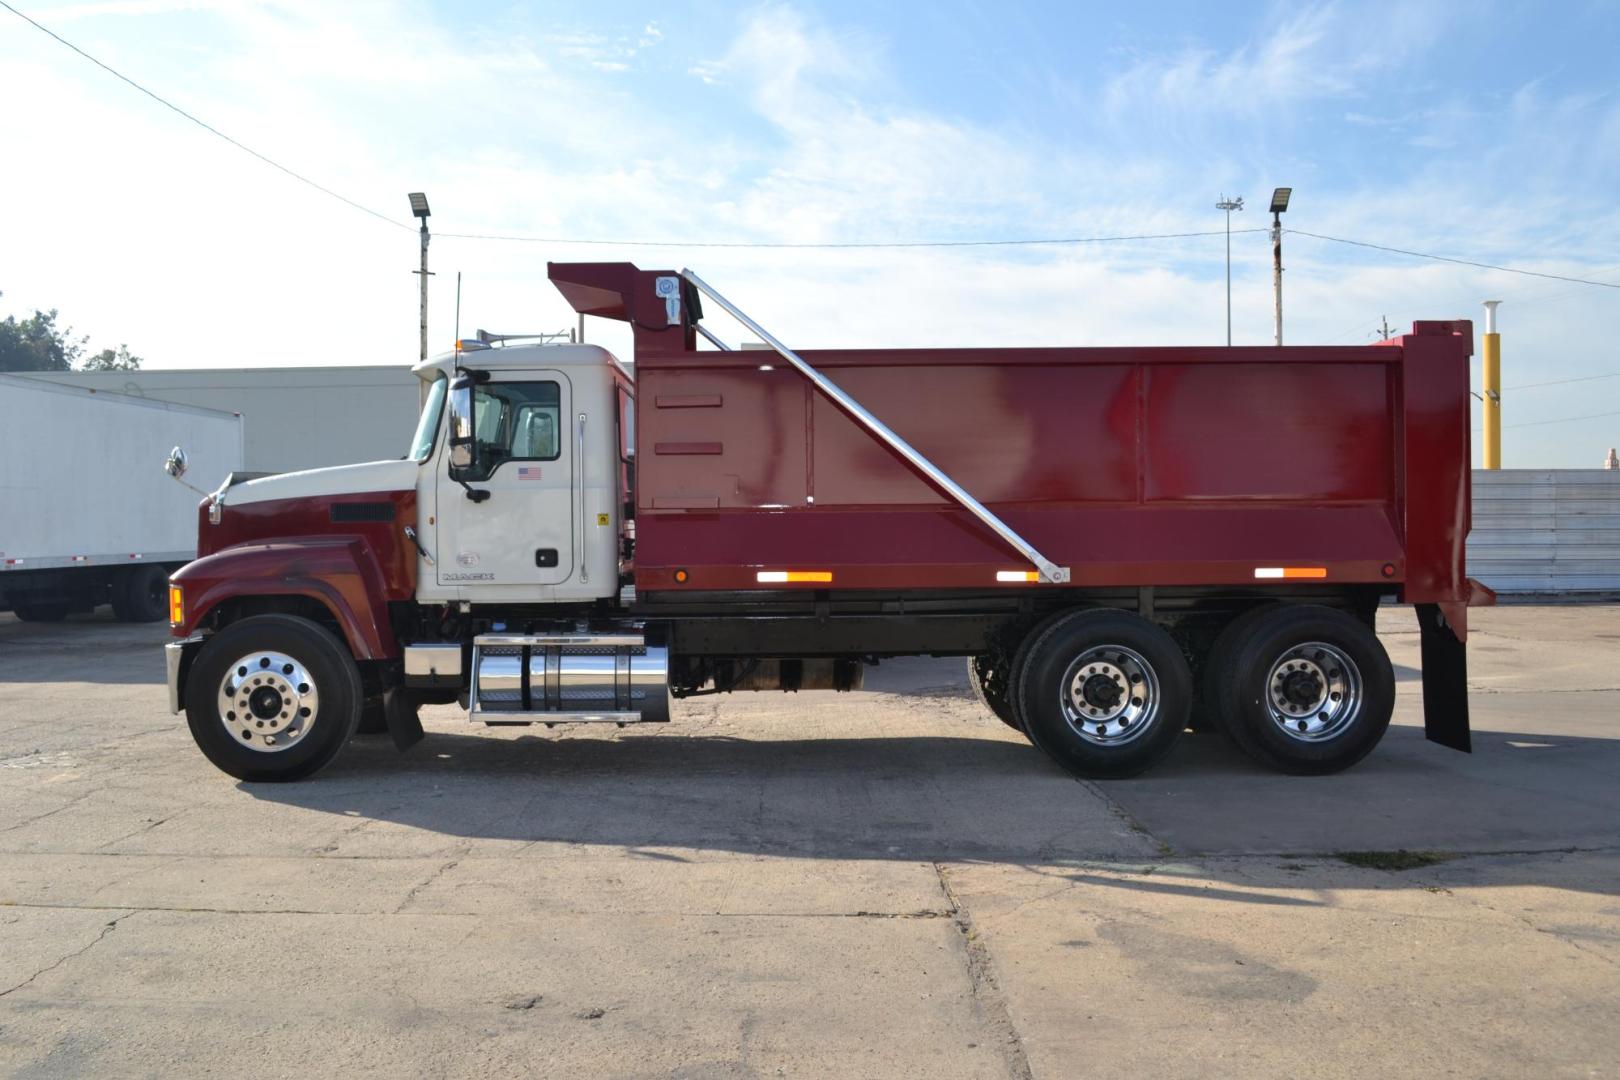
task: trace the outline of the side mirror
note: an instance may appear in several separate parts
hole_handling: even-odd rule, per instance
[[[164,463],[164,471],[170,476],[178,480],[186,473],[188,465],[187,455],[181,447],[175,446],[171,451]]]
[[[452,476],[473,469],[477,466],[477,447],[475,436],[474,380],[470,375],[464,373],[456,376],[450,386],[449,462]]]

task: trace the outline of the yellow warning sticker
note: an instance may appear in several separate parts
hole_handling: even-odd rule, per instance
[[[599,513],[596,517],[596,524],[599,526],[608,526],[610,523],[610,515],[607,513]]]

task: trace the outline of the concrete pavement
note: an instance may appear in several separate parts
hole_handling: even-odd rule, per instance
[[[983,1076],[1616,1075],[1620,1038],[1611,1016],[1620,988],[1620,685],[1613,661],[1620,609],[1564,607],[1478,611],[1472,645],[1476,754],[1463,757],[1423,742],[1410,681],[1388,740],[1359,768],[1335,778],[1285,778],[1254,768],[1216,736],[1189,736],[1155,773],[1109,785],[1073,782],[972,702],[957,661],[886,663],[858,695],[740,695],[681,703],[667,729],[470,729],[453,708],[427,710],[428,739],[402,758],[382,739],[357,739],[334,766],[307,784],[251,787],[213,771],[163,704],[159,629],[85,618],[46,628],[0,616],[0,1073],[21,1076]],[[1401,849],[1436,851],[1434,864],[1399,872],[1348,865],[1337,853]],[[1417,669],[1416,624],[1392,609],[1380,627],[1401,673]]]

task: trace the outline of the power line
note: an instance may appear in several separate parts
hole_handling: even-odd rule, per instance
[[[5,0],[0,0],[1,6],[56,41],[148,97],[221,139],[290,177],[322,193],[376,218],[409,231],[411,226],[361,204],[283,165],[226,134],[106,64],[14,7]]]
[[[1553,274],[1450,257],[1320,234],[1287,227],[1286,232],[1328,241],[1415,257],[1497,271],[1593,286],[1620,289],[1620,283],[1599,281],[1577,277]]]
[[[440,237],[469,240],[627,247],[730,249],[829,250],[1051,246],[1211,237],[1226,234],[1225,229],[1172,233],[992,240],[866,242],[712,242],[611,240],[502,234],[438,233]],[[408,231],[412,226],[357,202],[284,165],[223,132],[102,61],[3,0],[0,6],[73,52],[197,126],[291,178],[372,217]],[[1288,228],[1287,233],[1392,253],[1479,268],[1598,287],[1620,288],[1620,284],[1496,265],[1404,249]],[[1262,227],[1232,230],[1238,234],[1270,231]]]
[[[1525,384],[1503,388],[1504,392],[1530,389],[1620,377],[1620,372],[1609,373],[1541,382],[1537,383]]]
[[[1503,429],[1560,424],[1602,418],[1620,416],[1620,411],[1607,412],[1563,417],[1545,420],[1502,425]],[[1484,429],[1476,427],[1472,429],[1477,432]]]
[[[752,249],[890,249],[1063,245],[1223,236],[1224,230],[1190,232],[1079,237],[989,240],[868,242],[702,242],[587,239],[522,235],[458,233],[442,232],[433,234],[438,238],[535,243],[592,245],[624,247]],[[1234,234],[1248,232],[1269,232],[1264,227],[1233,230]]]

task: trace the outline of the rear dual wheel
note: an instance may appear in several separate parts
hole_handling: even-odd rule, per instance
[[[1011,658],[998,654],[987,654],[969,657],[967,662],[969,682],[976,700],[1006,725],[1022,734],[1022,726],[1014,714],[1010,698],[1011,688]]]
[[[1264,765],[1293,774],[1328,774],[1346,769],[1370,753],[1387,731],[1394,703],[1394,677],[1389,658],[1373,630],[1343,611],[1316,605],[1270,604],[1242,615],[1225,629],[1210,652],[1204,676],[1205,702],[1216,714],[1220,726],[1242,750]]]
[[[1167,755],[1186,726],[1192,702],[1192,680],[1187,660],[1174,640],[1155,624],[1127,612],[1103,609],[1077,612],[1055,618],[1029,637],[1014,665],[1011,703],[1027,737],[1073,775],[1090,778],[1123,778],[1143,772]]]

